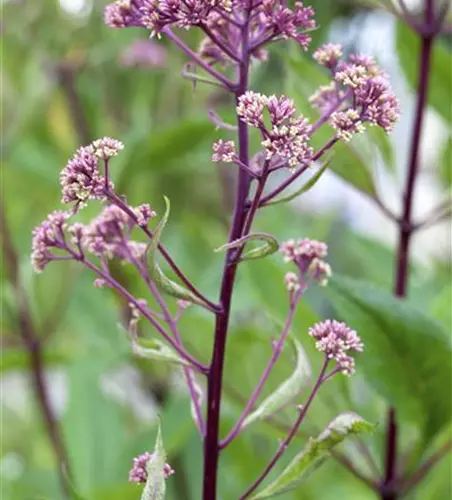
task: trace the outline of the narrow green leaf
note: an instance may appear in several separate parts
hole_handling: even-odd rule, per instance
[[[349,436],[370,433],[374,430],[376,426],[366,421],[356,414],[350,412],[341,414],[335,418],[317,438],[311,438],[305,448],[298,454],[294,458],[278,478],[261,492],[252,497],[251,500],[263,499],[273,497],[293,489],[301,483],[313,472],[323,464],[325,460],[329,457],[331,450]]]
[[[0,373],[10,371],[23,370],[27,370],[30,362],[29,357],[29,353],[22,349],[12,348],[14,349],[4,349],[0,358]],[[61,350],[59,350],[46,348],[43,352],[45,366],[49,368],[54,366],[65,365],[71,361],[71,355]]]
[[[164,472],[164,468],[166,459],[166,454],[163,446],[163,442],[161,432],[161,427],[159,422],[156,440],[152,456],[147,465],[148,478],[142,493],[141,500],[164,500],[165,496],[166,488]]]
[[[285,406],[296,398],[307,384],[311,377],[312,372],[310,364],[306,354],[299,341],[291,336],[289,338],[295,350],[297,358],[295,372],[284,382],[269,396],[263,401],[255,411],[248,415],[243,424],[244,427],[257,420],[262,420],[267,418]]]
[[[240,259],[241,261],[259,259],[272,254],[278,251],[279,245],[276,239],[272,236],[266,233],[253,233],[221,246],[213,251],[218,252],[240,247],[245,243],[249,241],[263,241],[264,244],[243,253]]]
[[[274,200],[272,200],[265,204],[265,206],[268,206],[290,201],[313,188],[314,186],[321,177],[327,168],[329,164],[329,160],[327,160],[314,174],[301,188],[292,193]]]
[[[434,108],[438,113],[450,123],[452,122],[452,105],[450,88],[452,88],[452,73],[450,69],[452,62],[451,52],[447,45],[437,38],[433,46],[432,60],[429,75],[428,104]],[[397,50],[400,64],[405,74],[408,83],[412,90],[416,91],[418,83],[418,79],[420,46],[420,37],[415,34],[404,22],[398,21],[396,30],[396,38]]]
[[[450,338],[446,329],[439,323],[406,300],[401,300],[365,282],[336,276],[330,282],[327,292],[337,312],[349,325],[357,330],[365,345],[364,351],[357,363],[357,369],[363,373],[376,391],[395,407],[401,420],[417,424],[421,429],[426,440],[432,437],[451,420],[451,399],[444,396],[451,393],[452,352]]]
[[[380,153],[386,168],[393,175],[396,171],[395,160],[393,147],[389,138],[388,133],[381,128],[377,126],[368,126],[364,135],[367,139],[377,147]]]
[[[148,248],[148,252],[149,274],[159,289],[159,290],[168,295],[194,303],[206,307],[205,303],[197,297],[189,290],[168,278],[161,269],[156,259],[159,244],[163,230],[165,227],[169,217],[170,209],[170,200],[164,195],[165,205],[165,211],[163,216],[153,233],[153,237]]]
[[[187,366],[191,365],[183,359],[172,349],[158,339],[138,339],[136,340],[132,340],[132,352],[138,356],[146,359],[169,364],[173,364]]]

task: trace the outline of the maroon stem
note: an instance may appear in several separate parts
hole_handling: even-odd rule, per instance
[[[329,362],[328,358],[325,358],[324,364],[314,385],[310,395],[306,403],[302,408],[296,421],[295,422],[288,435],[280,445],[278,450],[273,457],[260,476],[240,498],[240,500],[243,500],[251,495],[268,475],[284,453],[292,440],[295,436],[306,415],[308,410],[312,403],[322,384],[325,373]]]
[[[431,58],[434,36],[433,34],[421,35],[422,39],[418,77],[418,91],[414,126],[412,134],[407,176],[403,199],[403,212],[399,224],[399,240],[396,261],[396,269],[394,289],[394,295],[401,297],[406,297],[409,275],[409,249],[413,232],[412,215],[414,193],[419,165],[419,155],[422,130],[427,103],[427,99]],[[385,476],[381,488],[381,500],[394,500],[398,499],[398,493],[392,486],[395,481],[397,473],[397,448],[398,430],[395,407],[388,409],[387,426],[387,436],[385,470]],[[433,0],[425,0],[425,24],[430,25],[434,22],[434,11]]]
[[[236,249],[229,249],[226,255],[220,294],[220,304],[223,310],[216,315],[215,337],[211,364],[208,376],[206,433],[204,444],[204,463],[203,500],[216,500],[218,462],[220,450],[219,443],[219,427],[223,372],[227,334],[229,322],[232,295],[238,263],[232,259]],[[249,175],[244,169],[240,169],[232,225],[228,239],[229,243],[241,237],[244,225],[246,212],[245,207],[249,189],[250,179]],[[239,67],[239,87],[236,93],[236,101],[247,90],[248,84],[249,59],[248,52],[248,26],[246,22],[242,29],[242,45],[243,57]],[[239,159],[243,164],[249,165],[248,126],[238,119],[238,133]]]

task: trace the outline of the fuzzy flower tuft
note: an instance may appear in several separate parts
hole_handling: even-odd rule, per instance
[[[106,137],[93,141],[92,145],[94,154],[98,159],[107,160],[113,156],[117,156],[120,151],[124,149],[123,143],[115,139],[109,137]]]
[[[313,57],[320,65],[324,66],[329,69],[333,69],[342,55],[342,46],[338,44],[328,43],[320,47],[313,53]]]
[[[323,260],[327,255],[327,245],[323,242],[307,239],[301,239],[296,242],[293,240],[289,240],[281,244],[280,251],[283,255],[285,262],[292,262],[297,266],[303,279],[307,276],[309,276],[323,286],[327,284],[328,279],[332,274],[331,267]],[[290,287],[294,281],[293,273],[287,273],[286,278],[286,286]]]
[[[289,293],[291,293],[295,292],[300,289],[300,284],[299,279],[296,273],[291,272],[287,272],[284,277],[284,281],[287,289]]]
[[[140,226],[146,226],[151,219],[156,216],[156,212],[153,210],[149,204],[142,204],[133,210],[137,217],[137,224]]]
[[[140,483],[146,483],[148,475],[147,468],[148,464],[152,457],[152,453],[147,452],[133,459],[133,466],[129,473],[129,482]],[[164,477],[167,478],[175,472],[169,464],[165,464],[163,469]]]
[[[364,347],[363,343],[356,332],[343,323],[335,320],[326,320],[316,324],[309,330],[309,335],[316,340],[316,349],[321,352],[324,352],[328,359],[334,359],[342,372],[346,375],[352,375],[355,370],[355,363],[353,358],[346,353],[349,351],[362,352]]]
[[[90,224],[86,227],[83,240],[83,247],[89,252],[99,257],[103,257],[109,259],[116,257],[123,260],[128,260],[132,257],[137,258],[141,258],[144,254],[146,250],[146,244],[127,240],[128,235],[135,224],[135,220],[120,208],[115,205],[110,205],[103,210],[100,215],[93,219]],[[136,212],[137,208],[132,210]]]
[[[94,154],[94,147],[90,145],[78,149],[74,155],[60,173],[60,183],[62,187],[62,203],[69,203],[73,202],[82,203],[89,199],[103,199],[105,196],[104,187],[104,179],[101,175],[98,169],[98,159]]]
[[[237,109],[237,113],[245,123],[252,127],[259,128],[263,126],[264,117],[263,114],[268,101],[268,98],[262,94],[251,91],[247,91],[239,97]]]
[[[365,128],[360,119],[360,115],[357,110],[352,108],[345,111],[341,111],[335,112],[331,115],[330,122],[331,126],[337,131],[337,136],[346,142],[349,142],[355,134],[364,132]]]
[[[63,232],[67,224],[66,221],[71,216],[71,212],[59,211],[55,211],[48,215],[47,219],[42,222],[33,230],[31,262],[36,272],[42,272],[48,263],[55,259],[55,256],[50,249],[53,248],[65,248]]]
[[[224,162],[228,163],[233,162],[236,158],[235,146],[233,141],[225,141],[221,139],[213,143],[213,147],[212,162]]]

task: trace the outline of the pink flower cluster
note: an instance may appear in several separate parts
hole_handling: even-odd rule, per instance
[[[293,10],[282,5],[276,0],[265,0],[261,3],[250,0],[118,0],[105,8],[105,23],[112,28],[143,27],[150,30],[152,35],[159,35],[166,26],[171,26],[187,29],[193,26],[198,26],[206,30],[207,38],[201,43],[200,54],[212,63],[216,62],[220,63],[231,62],[231,58],[216,43],[212,43],[212,35],[221,41],[231,53],[240,54],[240,24],[245,20],[245,16],[252,12],[248,25],[250,35],[249,44],[252,55],[263,60],[267,54],[260,49],[260,45],[272,39],[289,38],[296,40],[305,50],[311,40],[306,31],[315,28],[314,13],[312,7],[305,7],[302,2],[296,2]]]
[[[122,206],[116,204],[112,185],[107,176],[108,161],[123,149],[123,143],[114,139],[107,137],[93,141],[90,145],[79,148],[62,171],[60,178],[64,203],[76,202],[72,211],[54,211],[39,225],[33,231],[31,260],[36,272],[42,271],[50,261],[74,259],[83,260],[86,252],[104,259],[117,258],[128,261],[141,258],[145,253],[147,246],[143,243],[137,242],[130,239],[131,230],[137,226],[145,227],[157,213],[146,203],[136,207]],[[88,224],[75,223],[69,224],[69,218],[73,216],[78,208],[90,199],[113,200],[113,204],[104,208],[102,212]],[[104,161],[105,170],[102,174],[98,167],[98,161]]]
[[[313,55],[314,59],[330,71],[333,79],[330,85],[321,87],[311,98],[310,102],[327,116],[330,115],[329,122],[336,131],[338,138],[348,142],[356,134],[364,131],[366,122],[373,126],[379,126],[388,132],[392,130],[400,115],[399,103],[390,86],[388,77],[378,66],[372,57],[360,55],[352,55],[346,60],[341,60],[342,50],[340,45],[328,43],[316,50]]]
[[[293,100],[283,95],[279,97],[273,95],[269,97],[252,91],[246,91],[238,100],[237,112],[242,121],[252,127],[259,129],[263,138],[261,143],[265,151],[266,160],[281,159],[287,162],[289,168],[294,168],[300,164],[311,162],[313,151],[308,142],[311,127],[304,116],[294,117],[296,110]],[[267,116],[268,115],[270,126],[266,126]]]
[[[287,273],[285,277],[286,286],[289,292],[297,291],[302,284],[306,284],[308,278],[314,279],[322,286],[326,285],[332,273],[329,264],[324,261],[327,255],[327,245],[319,241],[307,239],[301,239],[296,242],[293,240],[289,240],[280,245],[280,252],[283,254],[285,262],[292,262],[297,266],[299,273],[298,275],[292,272]]]
[[[335,320],[326,320],[316,324],[309,330],[309,335],[316,340],[316,349],[321,352],[324,352],[328,359],[334,359],[342,372],[347,375],[352,375],[355,370],[355,363],[353,358],[346,353],[349,351],[362,352],[364,346],[360,338],[356,332],[343,323]]]
[[[133,466],[129,473],[129,482],[140,483],[146,483],[148,475],[147,467],[151,459],[153,454],[147,452],[133,459]],[[165,464],[163,470],[164,477],[166,478],[170,476],[175,472],[169,464]]]
[[[106,137],[92,142],[90,145],[79,148],[75,154],[69,161],[60,174],[60,183],[62,187],[62,203],[67,203],[76,202],[78,206],[82,206],[87,200],[104,199],[106,195],[106,189],[113,189],[113,184],[109,181],[105,182],[105,177],[100,171],[98,165],[99,160],[106,162],[112,157],[117,155],[124,147],[121,142],[111,138]]]

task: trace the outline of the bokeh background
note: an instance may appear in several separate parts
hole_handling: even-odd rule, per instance
[[[153,447],[159,414],[162,420],[165,446],[176,474],[168,482],[170,500],[199,500],[202,470],[201,447],[190,415],[188,398],[178,371],[133,358],[125,335],[118,326],[129,312],[110,291],[93,288],[91,275],[76,266],[53,264],[42,276],[33,274],[29,260],[31,231],[50,211],[60,207],[58,174],[77,147],[105,134],[122,140],[127,147],[113,163],[112,172],[117,191],[125,194],[132,205],[148,201],[160,213],[163,207],[163,193],[171,199],[172,210],[163,241],[184,271],[211,298],[217,294],[223,257],[212,250],[225,242],[234,184],[234,168],[219,166],[210,162],[211,141],[229,133],[216,130],[206,115],[213,106],[226,120],[232,120],[231,103],[221,94],[200,84],[195,86],[180,76],[185,57],[163,40],[148,40],[144,30],[109,30],[102,21],[104,2],[99,0],[2,1],[2,263],[1,450],[2,500],[62,499],[53,452],[36,399],[28,351],[24,348],[23,329],[37,333],[51,405],[60,425],[74,477],[74,487],[83,498],[99,500],[132,500],[140,498],[140,487],[126,483],[132,457]],[[347,0],[312,0],[320,27],[313,35],[312,49],[327,39],[343,43],[348,51],[361,51],[376,57],[390,75],[404,114],[391,137],[373,132],[337,152],[333,159],[340,176],[328,172],[302,200],[262,211],[255,227],[280,239],[307,237],[328,241],[333,272],[366,279],[391,291],[396,230],[368,197],[369,185],[374,184],[381,198],[393,211],[399,211],[412,123],[417,46],[408,30],[388,12],[372,4]],[[229,429],[254,385],[269,354],[271,340],[288,307],[282,279],[286,268],[278,256],[244,265],[239,275],[226,366],[223,430]],[[451,75],[450,37],[444,36],[435,54],[428,114],[422,143],[421,170],[416,196],[416,214],[425,214],[444,197],[452,181],[450,158]],[[450,225],[446,222],[417,235],[414,240],[409,299],[450,327]],[[271,48],[269,60],[252,68],[252,86],[257,91],[292,95],[303,113],[316,117],[305,101],[327,77],[295,45],[284,43]],[[267,421],[248,430],[223,454],[220,473],[221,499],[234,499],[259,474],[283,434],[280,427],[291,420],[293,408],[279,414],[279,427]],[[385,404],[360,375],[351,382],[333,381],[319,397],[303,430],[314,435],[338,412],[353,409],[372,421],[382,422],[374,438],[366,441],[376,461],[380,462]],[[374,495],[333,459],[286,499],[374,499]],[[294,331],[310,355],[315,368],[320,361],[307,336],[307,328],[318,319],[334,314],[321,289],[310,290],[296,317]],[[181,325],[186,344],[207,361],[212,342],[212,319],[194,308],[187,311]],[[450,487],[447,461],[436,469],[412,498],[427,499],[448,498]],[[293,363],[288,352],[275,370],[269,390],[290,373]],[[133,274],[118,266],[116,276],[137,294],[144,293]],[[368,465],[353,442],[345,450],[364,471]],[[201,41],[194,30],[183,35],[193,48]],[[81,215],[88,219],[100,208],[93,205]],[[299,436],[292,451],[300,449],[305,438]],[[403,439],[410,441],[409,429]]]

